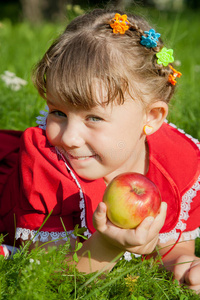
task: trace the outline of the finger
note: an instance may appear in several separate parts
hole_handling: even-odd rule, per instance
[[[160,231],[164,224],[166,215],[167,208],[167,204],[164,202],[162,202],[161,205],[159,214],[155,217],[157,218],[149,217],[145,218],[141,224],[136,228],[136,236],[140,237],[141,241],[141,245],[143,240],[147,242],[149,242],[156,237],[157,237]]]
[[[188,288],[193,290],[196,291],[197,294],[200,294],[200,285],[194,285],[196,286],[189,285],[191,286],[187,286]]]
[[[158,239],[158,236],[157,236],[147,244],[144,246],[136,246],[127,248],[127,251],[138,254],[142,255],[143,254],[148,255],[146,254],[151,254],[155,249]]]
[[[155,235],[156,232],[158,234],[163,226],[164,225],[167,211],[167,204],[166,202],[162,202],[161,205],[159,214],[155,217],[155,219],[150,228],[150,233],[149,231],[150,237],[148,238],[151,238],[151,233],[153,233]]]
[[[200,261],[195,261],[191,266],[189,270],[186,272],[185,277],[185,283],[189,286],[196,286],[200,285]]]
[[[162,201],[159,214],[157,215],[155,219],[154,218],[150,216],[144,219],[138,226],[135,230],[135,232],[133,231],[131,232],[130,237],[134,238],[135,241],[137,241],[136,244],[141,245],[145,244],[143,243],[148,243],[152,240],[156,238],[157,240],[159,232],[164,224],[166,215],[167,207],[167,203],[163,202]]]
[[[186,255],[182,255],[181,257],[177,259],[176,264],[174,267],[174,278],[178,280],[180,284],[184,283],[185,281],[185,277],[187,273],[190,268],[191,262],[191,256]]]
[[[165,221],[167,210],[167,204],[166,202],[162,202],[160,207],[160,211],[158,215],[157,215],[155,219],[158,225],[159,223],[159,226],[163,226]]]
[[[142,244],[147,242],[147,238],[149,234],[149,231],[151,226],[154,221],[154,218],[152,217],[149,217],[145,218],[141,224],[136,227],[135,232],[135,238],[137,239],[138,243],[142,245]]]
[[[96,230],[101,232],[105,231],[107,227],[106,222],[107,222],[107,218],[106,214],[107,208],[105,204],[106,203],[100,202],[97,207],[93,215],[93,224]]]

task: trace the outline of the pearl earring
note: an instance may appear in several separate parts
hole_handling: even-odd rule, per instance
[[[143,129],[143,130],[146,136],[147,135],[148,135],[152,133],[153,129],[153,127],[148,125],[145,125]]]

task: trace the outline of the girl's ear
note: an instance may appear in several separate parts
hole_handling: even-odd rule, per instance
[[[146,118],[144,126],[146,125],[151,128],[152,128],[151,133],[148,134],[151,134],[155,132],[160,128],[167,116],[168,112],[168,104],[162,101],[158,101],[149,105],[146,109]]]

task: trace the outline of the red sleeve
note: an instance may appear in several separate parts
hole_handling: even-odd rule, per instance
[[[13,170],[13,168],[16,164],[18,159],[18,155],[20,142],[20,138],[23,132],[19,131],[5,130],[1,130],[0,133],[0,139],[1,143],[0,152],[0,196],[1,194],[4,186],[6,182],[8,177],[11,173]]]
[[[23,132],[19,131],[5,130],[1,130],[0,133],[0,193],[0,232],[4,234],[4,242],[9,244],[10,242],[13,246],[14,231],[15,225],[13,213],[13,209],[15,206],[15,199],[10,198],[11,193],[15,190],[18,185],[18,176],[13,176],[14,173],[18,174],[15,171],[17,167],[20,142],[20,138]],[[15,178],[12,184],[8,186],[7,183],[9,177]],[[8,220],[5,225],[5,219]],[[8,190],[4,193],[5,188]],[[10,235],[6,234],[10,232]]]
[[[77,222],[80,211],[79,204],[80,197],[78,187],[67,170],[64,162],[59,159],[54,147],[49,144],[46,138],[45,133],[41,128],[29,128],[24,132],[20,142],[20,149],[18,158],[11,171],[3,188],[0,204],[1,231],[8,232],[11,240],[13,240],[16,227],[19,227],[32,230],[38,230],[50,213],[52,214],[42,227],[41,231],[57,232],[61,232],[65,231],[61,221],[61,217],[67,231],[74,229],[74,222]]]
[[[174,126],[164,123],[161,128],[154,134],[148,138],[149,151],[150,155],[150,161],[149,170],[147,176],[156,183],[160,190],[162,196],[162,200],[168,203],[167,215],[164,226],[161,230],[161,233],[171,233],[177,230],[186,231],[192,231],[200,226],[200,175],[200,145],[198,141],[190,136],[185,134],[183,130],[178,129]]]
[[[37,230],[51,212],[51,215],[42,228],[43,231],[64,231],[60,218],[63,220],[66,230],[73,230],[74,226],[73,221],[73,215],[76,215],[80,211],[79,206],[79,190],[69,174],[63,161],[58,158],[55,148],[50,145],[47,140],[44,131],[39,128],[30,128],[25,131],[21,144],[20,167],[20,178],[21,186],[19,198],[19,205],[17,211],[17,227],[27,228],[33,230]]]
[[[4,185],[0,203],[0,228],[9,234],[11,242],[13,241],[16,227],[30,230],[37,231],[44,222],[47,217],[48,219],[42,227],[41,231],[56,232],[60,232],[73,230],[75,225],[87,226],[90,233],[95,231],[92,222],[92,216],[97,204],[101,201],[106,186],[103,179],[92,181],[88,181],[80,178],[73,171],[73,177],[71,172],[63,160],[57,153],[54,146],[53,148],[46,138],[45,131],[37,127],[27,129],[23,134],[19,144],[18,140],[18,152],[17,159]],[[62,224],[61,217],[65,227],[64,229]]]

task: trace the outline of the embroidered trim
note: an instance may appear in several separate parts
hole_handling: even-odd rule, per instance
[[[200,228],[196,228],[196,229],[192,231],[184,232],[181,235],[181,237],[179,241],[177,242],[185,241],[194,240],[198,237],[200,237]],[[180,232],[176,232],[175,228],[173,231],[174,236],[170,233],[159,234],[159,239],[161,239],[160,235],[161,236],[164,235],[164,242],[161,241],[161,243],[165,243],[166,242],[173,239],[176,241],[178,240]],[[124,254],[124,258],[127,262],[128,261],[132,260],[132,254],[137,258],[142,256],[134,253],[131,254],[130,252],[126,251]],[[168,240],[167,238],[168,236]]]
[[[49,111],[49,109],[47,105],[46,105],[44,109],[46,110],[40,110],[40,112],[41,116],[37,116],[36,119],[36,123],[40,125],[38,127],[44,130],[46,129],[46,121]]]
[[[199,150],[200,150],[200,141],[197,141],[199,140],[186,133],[185,132],[183,129],[177,128],[177,126],[172,123],[168,123],[168,121],[169,120],[165,119],[165,123],[167,123],[172,127],[176,129],[190,139],[191,139],[191,141],[195,143]]]
[[[79,206],[81,210],[80,218],[81,222],[81,227],[86,227],[87,229],[83,234],[89,238],[92,234],[90,233],[86,225],[85,212],[85,201],[82,189],[80,184],[77,179],[75,175],[67,163],[65,158],[64,157],[56,147],[55,147],[57,154],[57,155],[61,157],[65,164],[67,168],[75,182],[79,189],[80,200],[79,205]],[[45,106],[45,110],[41,110],[40,113],[42,116],[35,117],[37,118],[36,123],[40,125],[38,127],[45,130],[46,128],[46,121],[48,114],[49,111],[48,106]]]
[[[84,232],[84,236],[89,237],[87,238],[91,237],[92,234],[90,233],[88,228],[87,228],[85,215],[86,215],[85,205],[85,201],[83,192],[80,184],[74,173],[67,163],[67,162],[65,158],[59,150],[55,147],[56,151],[57,151],[57,155],[59,155],[62,159],[64,162],[66,167],[70,173],[75,182],[79,189],[79,194],[80,198],[79,207],[81,210],[80,218],[81,222],[81,227],[84,227],[88,229]]]
[[[63,240],[67,241],[69,237],[70,236],[75,239],[76,239],[76,237],[73,233],[73,230],[65,232],[66,231],[60,232],[53,232],[41,231],[37,233],[37,231],[19,227],[17,227],[15,236],[16,240],[20,238],[23,240],[27,240],[31,239],[34,242],[39,241],[44,242],[48,242],[49,240],[49,238],[56,243],[59,239],[63,239]]]
[[[167,233],[165,233],[159,234],[159,239],[161,244],[164,243],[165,243],[171,240],[177,240],[179,236],[180,232],[177,232],[176,229],[179,229],[175,227],[173,230]],[[196,229],[192,231],[182,232],[182,233],[181,237],[179,241],[187,241],[197,239],[195,238],[200,237],[200,229],[198,228],[196,228]]]
[[[159,237],[160,243],[165,243],[170,240],[176,240],[179,236],[179,232],[177,232],[177,229],[183,231],[181,240],[194,239],[200,236],[200,232],[198,228],[196,230],[189,232],[183,232],[186,228],[186,223],[183,221],[185,221],[189,218],[190,204],[193,200],[197,193],[200,189],[200,176],[199,176],[196,183],[192,186],[190,190],[189,190],[183,195],[181,203],[181,210],[178,222],[173,230],[170,231],[170,232],[159,234]],[[195,143],[199,150],[200,150],[200,142],[196,139],[192,137],[192,136],[185,133],[184,130],[177,128],[173,123],[169,123],[170,126],[177,129],[177,130],[183,134],[184,134]],[[169,121],[165,120],[166,124],[167,123]],[[194,238],[192,237],[195,236]]]

